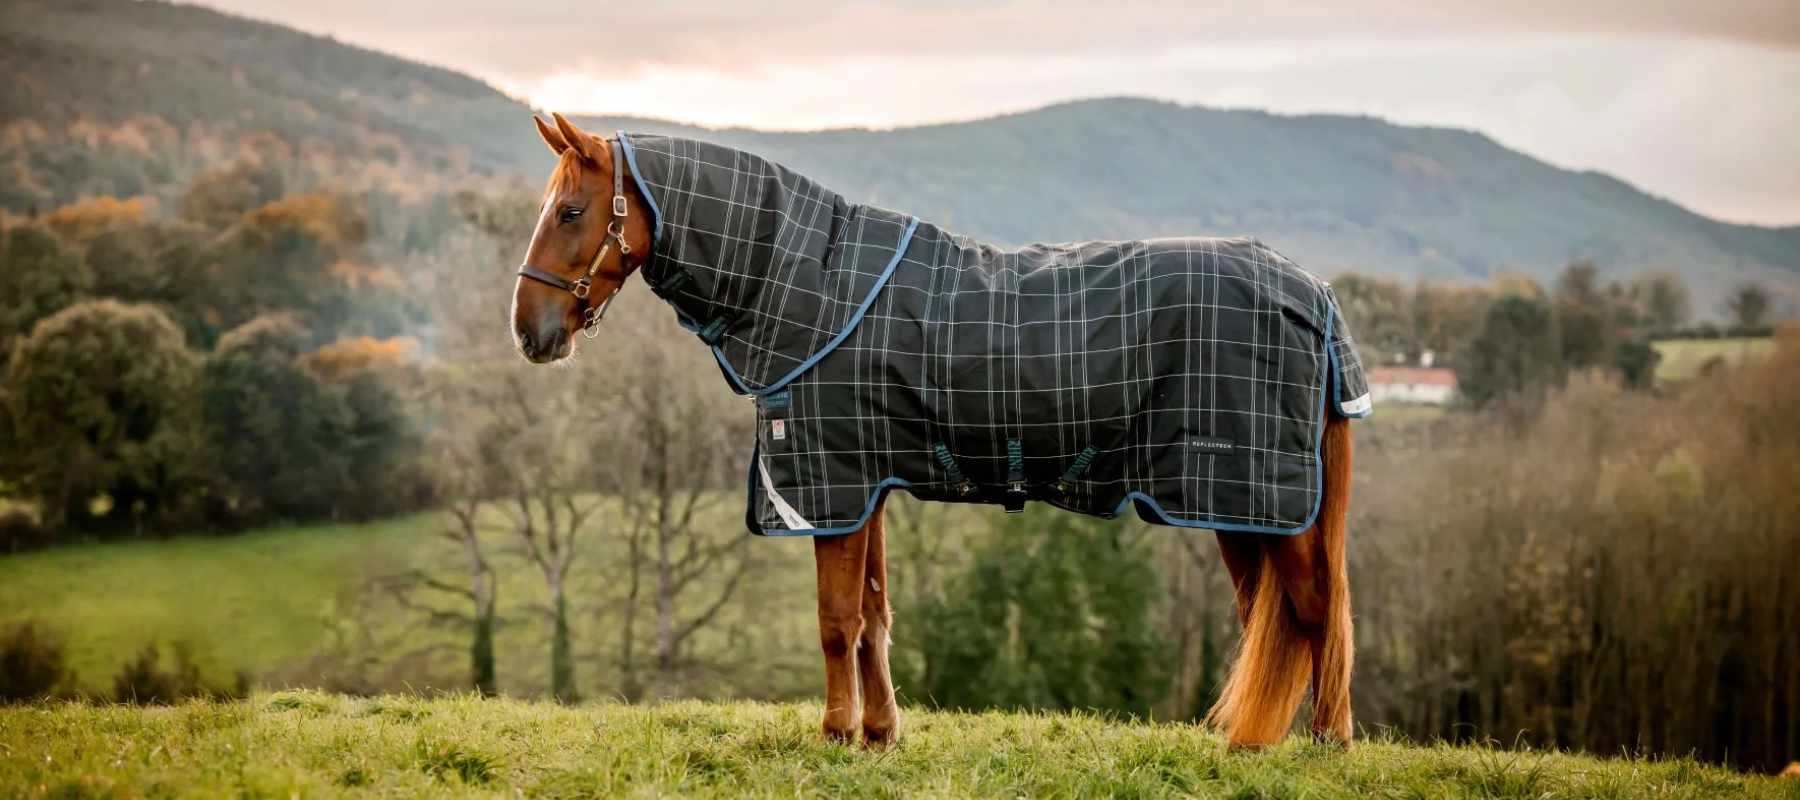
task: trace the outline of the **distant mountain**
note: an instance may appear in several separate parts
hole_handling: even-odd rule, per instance
[[[642,129],[708,138],[759,152],[860,200],[908,211],[975,235],[1010,242],[1214,233],[1255,235],[1321,273],[1351,268],[1377,273],[1479,279],[1505,269],[1546,275],[1575,259],[1592,259],[1609,273],[1668,267],[1700,288],[1719,289],[1753,277],[1787,283],[1800,279],[1800,227],[1772,228],[1728,224],[1704,217],[1601,173],[1562,170],[1469,131],[1392,125],[1373,118],[1320,115],[1286,116],[1122,98],[1082,101],[978,121],[881,131],[774,133],[734,129],[710,131],[649,120],[582,119],[600,130]]]
[[[1392,125],[1373,118],[1230,111],[1123,98],[1081,101],[983,120],[881,131],[843,130],[805,133],[711,130],[646,119],[585,118],[591,127],[681,133],[750,149],[811,175],[853,199],[915,213],[966,233],[1004,243],[1193,234],[1255,234],[1321,274],[1350,269],[1393,275],[1480,279],[1506,269],[1546,276],[1571,260],[1592,259],[1608,272],[1671,268],[1696,285],[1703,305],[1743,279],[1800,285],[1800,229],[1734,225],[1706,218],[1601,173],[1561,170],[1469,131]],[[522,174],[535,184],[550,164],[519,103],[474,78],[282,28],[194,7],[122,0],[0,0],[0,68],[13,76],[0,91],[0,167],[24,178],[0,189],[0,209],[51,205],[85,193],[156,194],[206,160],[228,158],[241,138],[272,131],[304,158],[350,174],[372,164],[404,177],[409,169],[462,180]]]

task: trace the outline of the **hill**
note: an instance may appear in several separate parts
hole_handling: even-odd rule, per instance
[[[10,76],[0,91],[0,164],[15,179],[0,185],[0,206],[15,212],[52,207],[95,194],[168,196],[197,170],[235,158],[242,149],[275,147],[281,156],[329,177],[387,168],[399,179],[419,174],[467,177],[545,167],[550,161],[522,146],[523,106],[476,79],[318,37],[193,6],[126,0],[0,0],[0,69]]]
[[[1061,797],[1432,797],[1436,798],[1645,797],[1791,797],[1791,784],[1778,779],[1749,777],[1683,760],[1602,759],[1538,752],[1364,741],[1347,752],[1295,740],[1267,753],[1227,753],[1221,740],[1193,726],[1116,722],[1089,715],[911,712],[906,737],[893,751],[877,754],[821,743],[815,728],[820,709],[810,705],[672,703],[652,706],[601,704],[576,707],[468,697],[428,700],[409,697],[354,699],[315,693],[287,693],[224,704],[199,703],[164,709],[54,705],[0,710],[0,792],[12,797],[121,795],[618,797],[622,796]]]
[[[894,130],[775,133],[734,129],[711,131],[641,119],[587,118],[597,130],[642,129],[708,137],[760,152],[867,202],[911,211],[967,233],[1006,242],[1225,233],[1257,235],[1303,263],[1327,274],[1351,268],[1371,273],[1482,280],[1501,270],[1546,277],[1572,260],[1592,259],[1607,273],[1673,268],[1699,290],[1702,314],[1721,290],[1753,277],[1792,286],[1800,276],[1800,229],[1730,225],[1703,217],[1604,174],[1564,170],[1499,145],[1479,132],[1397,125],[1366,117],[1296,116],[1196,107],[1143,99],[1116,98],[1075,102],[986,120]]]
[[[1749,278],[1800,285],[1800,229],[1732,225],[1707,218],[1604,174],[1559,169],[1470,131],[1393,125],[1374,118],[1325,115],[1288,116],[1119,98],[1075,102],[983,120],[890,130],[839,130],[805,133],[698,129],[655,120],[588,118],[593,126],[684,132],[754,149],[814,176],[856,200],[907,210],[970,234],[1004,243],[1205,233],[1257,235],[1324,274],[1350,269],[1406,276],[1482,278],[1504,269],[1546,276],[1572,259],[1594,259],[1607,272],[1673,268],[1695,286],[1703,314],[1730,287]],[[0,66],[15,77],[0,90],[0,164],[18,178],[0,192],[0,209],[48,208],[85,194],[165,194],[182,173],[234,153],[244,138],[269,131],[322,174],[368,179],[368,167],[400,184],[428,174],[464,179],[515,175],[535,184],[549,160],[524,119],[528,108],[476,79],[284,28],[188,6],[124,0],[0,0]]]

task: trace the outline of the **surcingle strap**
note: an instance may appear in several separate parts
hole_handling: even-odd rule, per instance
[[[1059,493],[1066,495],[1074,489],[1073,484],[1081,478],[1087,472],[1097,451],[1091,446],[1083,448],[1057,482],[1056,487]]]
[[[972,482],[966,478],[950,453],[946,445],[938,443],[933,446],[933,452],[936,459],[945,471],[947,482],[953,485],[959,495],[966,496],[972,494],[975,488]]]
[[[1024,504],[1029,495],[1026,488],[1022,450],[1022,442],[1016,438],[1008,438],[1007,443],[1008,465],[1007,487],[1004,498],[1003,505],[1007,513],[1018,513],[1023,511]]]

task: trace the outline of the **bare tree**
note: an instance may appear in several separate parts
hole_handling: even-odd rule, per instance
[[[559,702],[575,700],[576,688],[568,592],[571,578],[605,500],[599,492],[602,472],[597,457],[609,438],[604,415],[605,375],[593,369],[547,369],[526,364],[516,356],[502,322],[513,277],[500,271],[463,272],[464,262],[490,259],[483,250],[516,248],[530,222],[528,198],[509,198],[491,202],[462,197],[464,215],[482,235],[457,242],[426,268],[438,273],[429,298],[440,326],[433,340],[444,358],[436,376],[436,468],[450,501],[450,538],[464,548],[468,589],[420,576],[413,583],[465,598],[474,606],[471,649],[478,689],[486,673],[491,691],[497,583],[483,536],[508,540],[507,551],[523,557],[543,579],[549,603],[537,609],[550,625],[550,689]]]
[[[715,624],[754,565],[745,531],[738,525],[719,526],[716,511],[737,500],[736,458],[721,458],[748,441],[747,409],[737,408],[718,387],[700,384],[712,375],[679,348],[688,342],[669,342],[647,334],[634,340],[628,350],[615,352],[624,369],[614,373],[618,399],[611,420],[632,435],[618,439],[618,463],[633,465],[616,473],[626,551],[626,596],[621,608],[619,662],[625,699],[637,701],[650,691],[665,695],[673,693],[678,674],[698,664],[687,646],[695,634]],[[651,615],[648,664],[637,648],[645,602]],[[656,686],[647,686],[643,674],[647,665],[655,674]]]

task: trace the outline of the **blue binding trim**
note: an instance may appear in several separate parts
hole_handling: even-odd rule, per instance
[[[650,209],[653,217],[653,245],[660,242],[660,233],[662,225],[662,215],[654,197],[642,179],[635,157],[635,150],[624,131],[614,131],[631,171],[633,180]]]
[[[1327,339],[1327,354],[1332,367],[1332,403],[1335,411],[1338,415],[1347,419],[1363,419],[1372,416],[1373,407],[1371,402],[1369,409],[1357,414],[1344,413],[1341,396],[1342,374],[1342,367],[1337,356],[1335,346]]]
[[[715,357],[739,393],[757,396],[763,396],[778,390],[799,377],[830,353],[853,333],[891,277],[907,249],[919,223],[918,218],[912,218],[895,248],[894,254],[866,296],[843,328],[831,340],[788,373],[759,389],[750,388],[725,357],[720,346],[713,345]]]
[[[1121,518],[1125,509],[1135,500],[1144,502],[1167,525],[1185,528],[1198,528],[1227,532],[1244,532],[1283,535],[1298,535],[1311,528],[1321,510],[1325,492],[1323,471],[1324,455],[1322,451],[1323,432],[1328,420],[1326,416],[1327,397],[1336,392],[1321,386],[1319,405],[1319,423],[1314,442],[1315,474],[1320,488],[1313,507],[1304,522],[1296,528],[1284,528],[1236,523],[1211,522],[1204,519],[1183,519],[1170,516],[1155,499],[1141,492],[1129,492],[1112,513],[1111,519]],[[890,488],[897,487],[910,489],[913,484],[897,477],[888,477],[879,482],[873,489],[863,511],[854,524],[837,528],[787,529],[769,529],[759,525],[760,535],[776,537],[841,535],[860,530],[868,521],[881,497]],[[1328,318],[1324,339],[1327,358],[1321,367],[1324,379],[1333,380],[1336,361],[1331,344],[1332,320]],[[751,485],[748,502],[753,503],[756,489],[760,487],[754,471],[760,467],[760,447],[751,460],[749,476]]]

